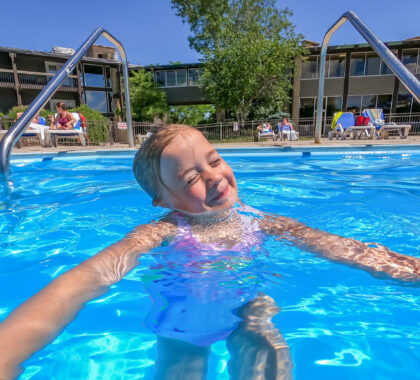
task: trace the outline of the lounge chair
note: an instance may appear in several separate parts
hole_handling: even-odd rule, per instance
[[[85,132],[81,126],[80,118],[78,113],[72,113],[72,115],[76,121],[74,125],[74,129],[63,130],[53,129],[46,131],[46,139],[49,146],[50,142],[55,147],[57,146],[57,142],[58,138],[63,139],[69,139],[67,138],[74,139],[79,139],[82,145],[82,146],[86,146]]]
[[[259,143],[262,138],[272,138],[274,142],[277,138],[277,135],[272,129],[271,125],[268,123],[263,123],[262,125],[257,127],[259,130],[258,131],[257,138]]]
[[[45,133],[48,128],[46,125],[46,120],[42,117],[38,117],[38,123],[30,123],[28,127],[17,142],[16,145],[20,149],[22,145],[22,139],[31,138],[37,138],[39,141],[40,145],[45,146]]]
[[[335,138],[344,140],[348,137],[355,139],[359,139],[363,137],[368,138],[373,138],[374,134],[374,126],[370,125],[356,125],[356,121],[353,113],[349,112],[337,112],[334,116],[331,126],[332,129],[329,131],[328,136],[329,140],[333,140]]]
[[[400,138],[407,138],[412,125],[401,125],[393,123],[394,122],[389,123],[385,123],[383,109],[365,109],[362,116],[369,117],[370,121],[369,120],[370,125],[375,126],[375,133],[377,138],[388,138],[389,132],[394,131],[398,132]]]

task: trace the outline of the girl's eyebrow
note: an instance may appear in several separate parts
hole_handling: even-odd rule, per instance
[[[214,154],[218,154],[218,152],[214,149],[212,150],[206,154],[206,159],[208,159]]]

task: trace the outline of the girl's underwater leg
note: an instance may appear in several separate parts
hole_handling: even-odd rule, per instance
[[[237,313],[243,320],[227,339],[226,342],[231,358],[228,364],[230,379],[235,380],[287,380],[292,379],[292,362],[288,345],[282,336],[280,332],[271,321],[272,317],[278,313],[280,309],[272,298],[263,294],[261,294],[252,301],[243,306]]]
[[[194,345],[190,343],[174,339],[157,336],[157,354],[155,374],[155,380],[202,380],[206,379],[208,366],[208,357],[210,353],[210,346],[203,347]]]

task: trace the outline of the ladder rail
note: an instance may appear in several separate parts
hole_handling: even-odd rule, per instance
[[[0,142],[0,175],[7,176],[10,170],[10,157],[12,149],[27,127],[40,110],[42,109],[55,93],[61,84],[73,70],[86,53],[90,46],[102,35],[115,45],[120,53],[123,71],[127,127],[130,147],[134,147],[134,140],[132,130],[132,119],[130,99],[128,67],[127,56],[122,44],[118,40],[102,27],[97,27],[86,40],[75,52],[61,68],[32,102],[19,119],[12,126]]]
[[[324,37],[321,50],[321,55],[319,73],[319,85],[317,105],[317,112],[315,132],[315,143],[321,143],[322,115],[323,97],[324,91],[325,67],[327,49],[331,36],[348,20],[383,60],[391,70],[406,87],[418,102],[420,102],[420,82],[402,63],[392,52],[369,28],[353,11],[348,11],[341,16],[326,33]]]

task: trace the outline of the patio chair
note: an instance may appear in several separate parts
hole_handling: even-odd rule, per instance
[[[47,143],[49,146],[51,142],[54,147],[58,146],[57,145],[58,139],[78,139],[82,146],[86,146],[85,132],[82,127],[80,117],[78,113],[72,113],[72,115],[76,121],[74,125],[74,129],[62,130],[51,129],[46,131],[46,137]]]
[[[295,129],[291,129],[290,126],[285,127],[284,125],[282,128],[281,123],[278,123],[277,127],[278,131],[278,135],[281,141],[286,140],[291,141],[295,141],[299,140],[299,131],[298,133]]]
[[[262,138],[272,138],[274,142],[277,138],[277,135],[272,129],[271,125],[268,123],[264,123],[260,126],[256,128],[258,128],[261,127],[262,129],[258,131],[257,136],[258,142],[260,142]]]
[[[329,131],[328,136],[329,140],[333,140],[334,138],[339,139],[345,140],[347,137],[355,139],[359,139],[363,137],[369,138],[373,138],[373,134],[374,128],[372,125],[356,125],[356,121],[353,113],[349,112],[337,112],[334,116],[331,126],[332,129]]]
[[[45,133],[48,128],[46,125],[46,120],[42,117],[38,117],[38,121],[39,122],[35,123],[32,122],[21,136],[19,140],[17,141],[16,146],[19,148],[23,147],[22,146],[22,139],[35,138],[37,138],[41,146],[45,146]]]
[[[362,116],[369,117],[371,125],[375,127],[376,138],[388,138],[390,131],[396,131],[399,135],[401,139],[408,137],[409,132],[411,128],[411,125],[400,125],[392,122],[388,123],[385,123],[383,109],[365,109]]]

